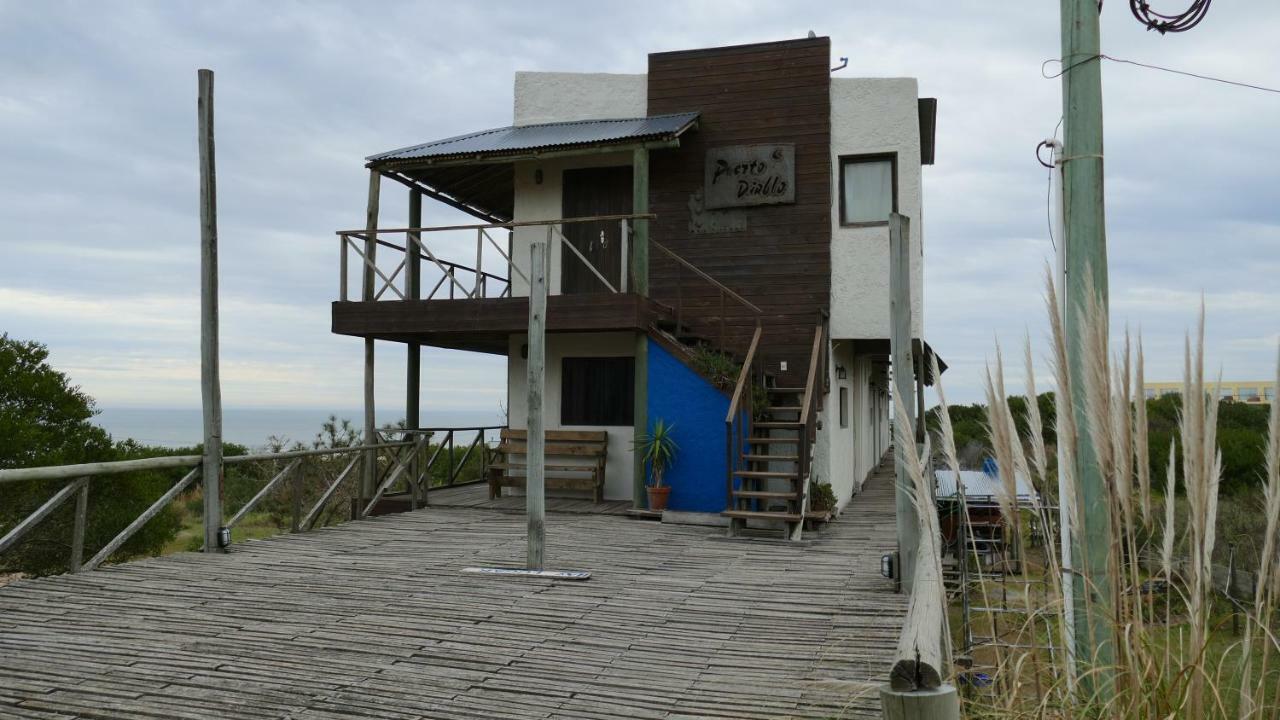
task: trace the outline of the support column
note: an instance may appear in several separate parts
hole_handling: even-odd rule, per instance
[[[204,552],[220,552],[218,537],[222,524],[223,478],[222,449],[222,415],[220,389],[219,348],[216,187],[214,128],[214,76],[212,70],[202,69],[198,71],[198,123],[200,180],[201,252],[201,375],[204,441],[202,466],[204,545]]]
[[[362,301],[373,302],[375,274],[371,266],[376,260],[376,234],[379,210],[380,174],[377,170],[370,170],[366,223],[365,253],[369,261],[364,265],[362,291]],[[363,434],[365,445],[376,444],[375,396],[375,340],[367,337],[364,342],[364,417]],[[375,491],[377,471],[377,450],[365,450],[364,470],[360,486],[361,490],[357,514],[372,497]]]
[[[926,438],[926,423],[924,390],[926,370],[924,344],[921,338],[916,343],[919,349],[915,356],[916,402],[916,442],[923,445]]]
[[[410,341],[407,345],[406,410],[406,422],[411,429],[421,428],[420,401],[420,388],[421,376],[420,369],[421,345]],[[407,295],[410,300],[418,300],[421,296],[421,259],[414,241],[421,238],[421,233],[410,233],[406,246],[406,275]],[[411,228],[421,227],[422,192],[417,189],[410,189],[408,223]]]
[[[911,271],[909,218],[893,213],[889,223],[891,351],[895,393],[903,406],[909,423],[914,427],[916,407],[912,349]],[[919,541],[919,520],[912,498],[913,482],[909,479],[903,459],[906,452],[915,452],[916,448],[895,447],[896,523],[899,558],[898,571],[902,592],[910,595],[914,582],[916,559]]]
[[[527,464],[526,493],[527,525],[527,570],[542,570],[544,563],[545,525],[545,440],[543,406],[545,382],[545,333],[547,282],[546,244],[534,241],[531,246],[527,375],[527,435],[526,458]]]
[[[1113,592],[1108,570],[1111,519],[1106,486],[1090,436],[1084,380],[1089,359],[1084,355],[1084,310],[1092,292],[1102,308],[1102,317],[1108,317],[1108,281],[1103,184],[1103,122],[1100,49],[1099,8],[1097,0],[1061,0],[1064,136],[1062,165],[1064,178],[1065,330],[1069,371],[1073,379],[1071,405],[1077,431],[1075,464],[1082,523],[1073,540],[1072,557],[1077,571],[1073,588],[1075,644],[1079,660],[1089,666],[1080,678],[1103,704],[1112,694],[1115,641],[1111,631]]]
[[[634,379],[633,430],[636,447],[641,442],[648,429],[648,335],[642,332],[636,334],[634,352]],[[631,257],[629,262],[632,292],[643,297],[649,297],[649,219],[637,219],[633,222],[634,232],[631,241]],[[632,213],[646,215],[649,211],[649,165],[648,150],[636,148],[633,152],[633,186]],[[647,507],[645,465],[641,453],[633,451],[633,505],[637,510]]]

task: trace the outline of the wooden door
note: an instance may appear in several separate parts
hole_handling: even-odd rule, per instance
[[[562,203],[562,217],[567,218],[606,215],[623,215],[632,213],[632,170],[630,166],[566,169],[563,174]],[[621,271],[621,224],[617,220],[564,224],[563,231],[565,238],[616,288],[620,289]],[[561,294],[600,293],[609,291],[573,251],[567,248],[561,248]]]

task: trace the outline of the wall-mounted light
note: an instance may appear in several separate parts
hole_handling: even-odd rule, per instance
[[[836,378],[839,380],[843,380],[847,379],[847,372],[846,368],[841,365],[836,365]]]
[[[543,184],[543,170],[540,168],[536,168],[534,174],[535,184],[539,185]]]

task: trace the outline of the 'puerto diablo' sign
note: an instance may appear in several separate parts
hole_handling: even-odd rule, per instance
[[[706,209],[772,204],[794,203],[795,197],[794,144],[789,144],[729,146],[709,149],[706,155],[704,183],[704,201]]]

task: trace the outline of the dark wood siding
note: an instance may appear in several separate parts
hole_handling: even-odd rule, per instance
[[[774,43],[654,54],[649,56],[648,107],[649,114],[701,111],[699,131],[685,135],[680,149],[651,154],[651,210],[658,215],[651,236],[765,310],[764,354],[771,365],[788,360],[788,380],[796,379],[806,370],[817,314],[828,309],[831,277],[830,50],[827,37]],[[746,229],[706,235],[690,233],[690,197],[702,188],[704,157],[709,146],[788,143],[795,144],[796,203],[742,208]],[[695,321],[717,322],[720,307],[714,288],[683,273],[685,309]],[[651,253],[650,296],[665,303],[676,297],[676,265],[658,253]],[[735,311],[730,302],[728,315],[737,347],[745,349],[754,320]]]

